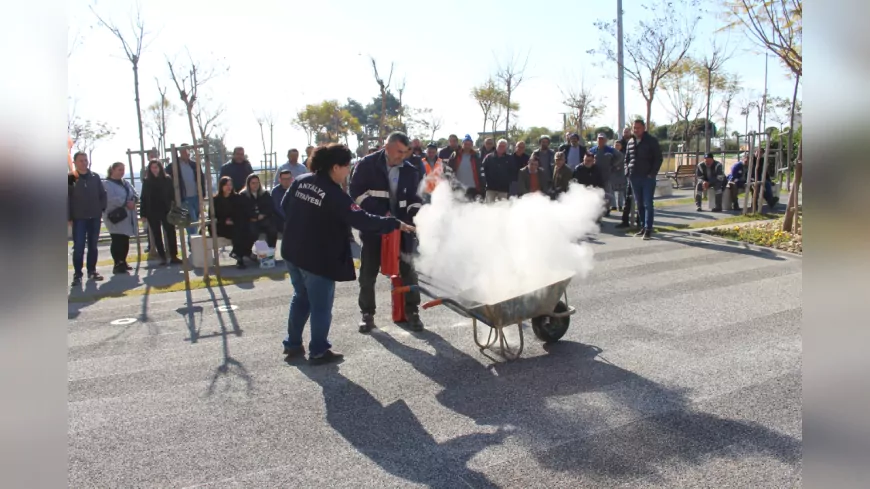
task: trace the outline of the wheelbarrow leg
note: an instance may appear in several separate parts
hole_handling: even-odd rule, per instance
[[[488,337],[485,344],[482,344],[478,336],[477,321],[475,318],[472,318],[473,325],[473,329],[474,341],[481,351],[494,345],[495,341],[498,339],[498,335],[495,331],[495,328],[490,328],[489,332]]]
[[[503,357],[509,360],[516,360],[521,354],[524,347],[524,339],[522,327],[522,322],[517,323],[519,335],[519,346],[515,352],[512,352],[505,335],[502,327],[497,328],[498,332],[497,335],[499,339],[501,354]]]

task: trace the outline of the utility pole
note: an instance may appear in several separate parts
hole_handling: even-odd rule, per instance
[[[622,0],[617,0],[617,36],[618,48],[617,52],[618,70],[618,126],[617,130],[620,134],[625,126],[625,104],[623,54],[623,17]]]

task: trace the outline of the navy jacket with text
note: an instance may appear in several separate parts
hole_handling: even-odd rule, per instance
[[[421,177],[418,170],[406,159],[400,166],[395,206],[391,205],[388,168],[386,162],[385,150],[380,150],[363,158],[356,164],[350,181],[349,190],[350,197],[363,209],[369,213],[380,216],[385,216],[389,213],[400,220],[408,224],[413,224],[413,217],[422,205],[422,198],[417,194]],[[415,241],[414,236],[402,233],[402,253],[412,253],[415,248]],[[363,241],[376,237],[376,233],[363,231],[361,235]]]
[[[283,198],[281,205],[286,217],[283,236],[290,237],[282,240],[281,253],[284,260],[308,272],[336,281],[350,281],[356,278],[351,247],[348,238],[348,225],[365,232],[376,234],[388,233],[398,229],[400,224],[398,220],[369,214],[361,209],[329,176],[317,174],[306,174],[295,179]]]

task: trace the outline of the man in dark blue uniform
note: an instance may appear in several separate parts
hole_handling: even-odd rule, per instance
[[[349,188],[350,197],[366,212],[381,216],[390,215],[408,224],[412,224],[414,216],[422,204],[418,191],[421,176],[416,168],[405,159],[410,142],[407,136],[399,131],[389,135],[384,148],[365,157],[358,162],[354,169]],[[374,288],[381,264],[381,238],[379,234],[363,231],[361,235],[362,243],[361,257],[359,305],[362,317],[359,327],[361,333],[369,332],[374,326],[374,317],[376,310],[375,292]],[[399,271],[404,285],[417,285],[417,276],[410,258],[417,245],[413,236],[403,234],[401,242],[402,258],[399,265]],[[418,313],[420,301],[419,291],[405,293],[405,308],[408,321],[407,325],[411,330],[418,331],[424,329]]]
[[[302,357],[305,353],[302,343],[302,335],[306,322],[311,322],[311,341],[309,345],[309,360],[313,365],[339,361],[343,355],[332,351],[328,340],[336,282],[353,280],[355,276],[351,247],[346,237],[348,225],[372,234],[388,233],[398,229],[412,233],[413,228],[393,218],[374,216],[363,211],[340,187],[346,181],[350,168],[351,151],[344,145],[332,144],[317,149],[312,153],[310,165],[312,173],[298,177],[286,192],[281,204],[287,217],[283,235],[295,238],[282,240],[282,256],[287,266],[294,292],[290,307],[287,336],[283,343],[287,362]]]

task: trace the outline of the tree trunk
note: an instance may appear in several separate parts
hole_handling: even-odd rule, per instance
[[[507,91],[507,97],[506,118],[505,135],[505,139],[508,139],[508,131],[510,118],[511,92],[511,88],[509,83]],[[495,137],[495,127],[493,133],[493,137]]]
[[[795,121],[795,112],[796,100],[800,77],[800,75],[796,75],[796,78],[791,107],[790,122],[790,129],[788,137],[787,156],[787,166],[786,170],[788,182],[787,183],[788,189],[791,190],[791,176],[790,172],[791,168],[793,141],[793,135],[795,131],[794,123]]]
[[[649,127],[651,115],[651,107],[653,102],[653,98],[651,95],[650,97],[646,99],[646,117],[645,124]]]
[[[712,70],[708,70],[708,74],[706,98],[706,107],[705,126],[704,130],[705,144],[705,154],[711,152],[711,138],[709,132],[710,109],[711,91],[711,84]]]
[[[384,144],[384,131],[386,115],[386,92],[384,88],[381,88],[382,104],[380,121],[379,128],[379,137],[380,145],[383,146]]]
[[[783,232],[792,232],[796,233],[799,229],[797,224],[798,218],[798,197],[799,189],[802,177],[802,140],[798,151],[798,155],[795,167],[795,176],[794,183],[789,193],[788,205],[782,226]]]
[[[133,63],[135,101],[137,113],[138,130],[140,147],[139,146],[141,163],[140,170],[140,177],[145,168],[145,159],[144,140],[143,125],[141,113],[138,73],[138,58]],[[138,231],[138,225],[137,227],[136,239],[137,253],[141,258],[141,242]],[[131,168],[131,174],[133,173],[133,169]]]

